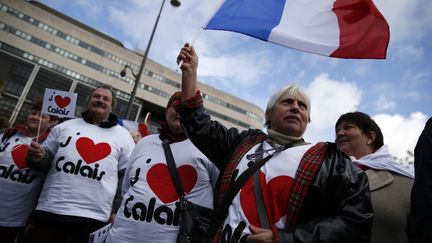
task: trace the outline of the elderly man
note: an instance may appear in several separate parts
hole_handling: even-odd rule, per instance
[[[339,152],[333,143],[321,143],[314,145],[305,143],[302,137],[310,118],[310,102],[306,94],[296,86],[287,86],[274,95],[268,103],[266,111],[266,123],[269,135],[260,130],[251,130],[240,132],[235,128],[227,129],[215,121],[211,121],[203,106],[202,99],[197,87],[197,74],[198,58],[193,48],[186,44],[179,54],[177,61],[182,61],[182,102],[175,103],[175,107],[181,116],[182,124],[192,142],[214,163],[218,166],[221,171],[216,194],[216,209],[220,217],[221,227],[215,237],[222,242],[325,242],[340,243],[369,242],[373,215],[367,178],[365,173],[354,167],[346,156]],[[234,190],[241,181],[241,189]],[[232,199],[226,200],[230,195],[234,195]],[[223,209],[228,202],[228,209]]]
[[[94,90],[89,98],[87,110],[82,114],[82,118],[67,121],[55,126],[42,146],[33,142],[28,150],[27,157],[28,164],[34,168],[45,169],[47,172],[46,179],[35,210],[32,216],[32,223],[33,229],[30,235],[32,242],[63,242],[78,243],[87,242],[90,233],[106,224],[110,217],[119,177],[125,169],[131,152],[135,144],[127,130],[117,124],[117,117],[111,113],[115,103],[115,97],[109,86],[102,86]]]

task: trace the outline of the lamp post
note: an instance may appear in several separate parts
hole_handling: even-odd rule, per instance
[[[125,65],[123,70],[120,73],[121,77],[124,77],[126,74],[126,69],[129,68],[135,80],[134,86],[129,100],[125,117],[125,119],[129,119],[130,114],[131,112],[133,101],[135,97],[137,88],[145,65],[149,50],[151,46],[154,35],[159,21],[160,17],[162,11],[166,0],[163,0],[157,17],[154,26],[147,46],[144,54],[142,62],[139,69],[138,74],[134,73],[132,68],[128,65]],[[172,6],[177,7],[181,6],[181,2],[178,0],[171,0],[170,2]]]

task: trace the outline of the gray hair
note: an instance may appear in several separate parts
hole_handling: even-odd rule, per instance
[[[283,87],[274,94],[272,95],[267,104],[266,110],[265,113],[265,124],[267,128],[270,128],[270,124],[269,117],[271,111],[281,97],[283,95],[287,93],[290,97],[292,97],[296,99],[302,98],[305,102],[307,106],[308,114],[308,121],[311,122],[311,104],[309,96],[298,86],[296,85],[288,85],[284,87]]]

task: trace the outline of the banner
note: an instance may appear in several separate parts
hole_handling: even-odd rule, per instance
[[[65,117],[74,118],[75,109],[76,105],[77,98],[77,94],[75,93],[68,92],[57,90],[46,88],[45,91],[41,113],[45,114],[57,116],[61,117]]]

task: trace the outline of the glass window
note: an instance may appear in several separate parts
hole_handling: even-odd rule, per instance
[[[34,65],[28,63],[4,53],[0,51],[0,76],[6,80],[6,83],[4,91],[4,97],[0,101],[0,116],[4,117],[9,118],[14,110],[19,98],[21,95],[34,67]]]

